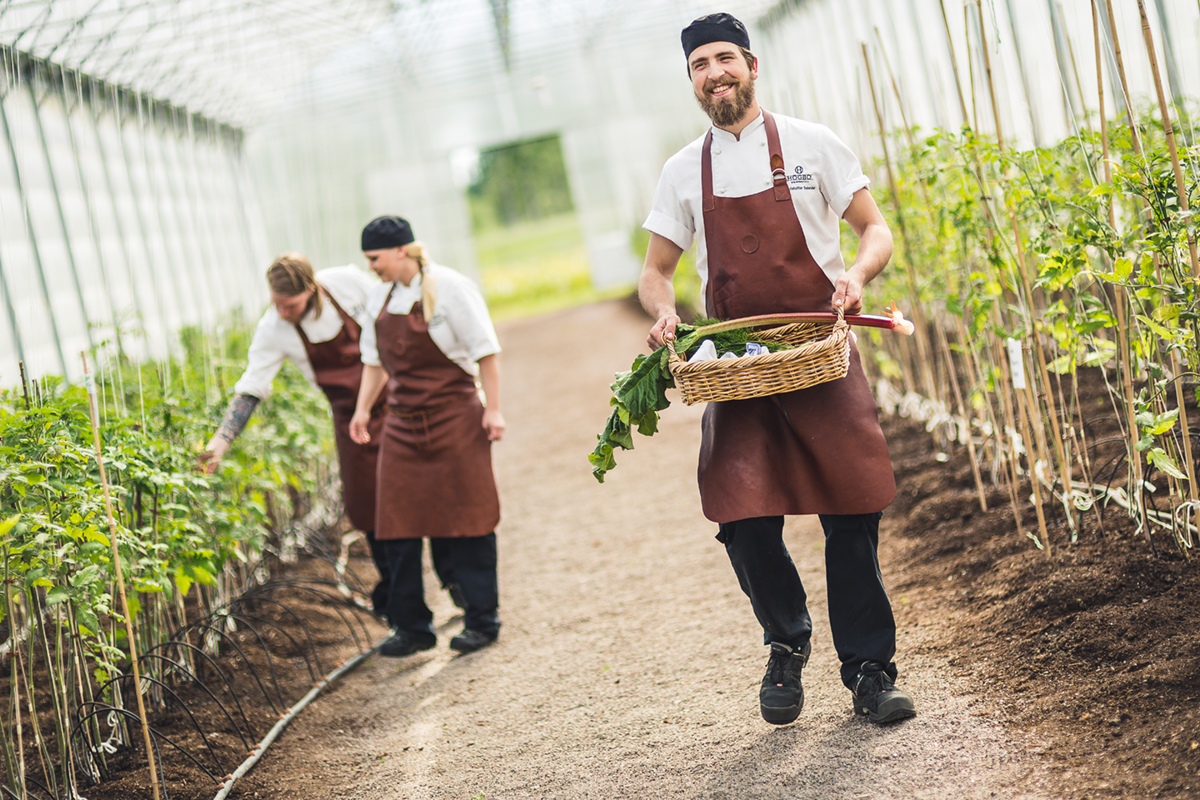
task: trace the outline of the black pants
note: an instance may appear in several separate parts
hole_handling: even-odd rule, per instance
[[[389,565],[385,543],[376,539],[374,529],[365,532],[372,558],[380,577],[371,592],[372,611],[378,616],[388,616],[388,599],[391,582],[391,569]],[[433,567],[443,588],[446,588],[455,581],[450,573],[449,558],[443,539],[430,539],[431,555]]]
[[[496,536],[494,532],[480,537],[430,539],[431,553],[442,584],[457,583],[466,602],[463,627],[494,636],[499,632]],[[381,540],[390,575],[386,613],[390,625],[396,630],[419,634],[433,634],[433,616],[425,601],[421,559],[423,539]]]
[[[825,535],[825,553],[829,614],[833,641],[840,660],[842,681],[848,687],[864,661],[879,662],[895,679],[895,622],[880,572],[877,556],[879,513],[859,515],[819,515]],[[797,571],[782,538],[783,516],[754,518],[722,524],[717,538],[724,543],[742,590],[748,595],[754,612],[764,631],[764,643],[780,642],[796,648],[810,639],[813,625],[807,609],[807,597]]]

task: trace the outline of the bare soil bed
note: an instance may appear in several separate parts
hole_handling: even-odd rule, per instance
[[[515,798],[1090,798],[1200,798],[1200,647],[1197,569],[1162,536],[1154,553],[1117,511],[1084,516],[1077,543],[1070,543],[1060,514],[1053,522],[1051,559],[1017,533],[1005,490],[990,489],[988,512],[981,512],[964,451],[942,454],[922,426],[902,418],[884,420],[901,492],[885,516],[881,557],[898,618],[901,682],[919,703],[917,718],[880,729],[852,716],[826,629],[822,536],[812,520],[789,520],[786,535],[815,614],[814,655],[805,675],[807,706],[796,724],[774,728],[757,718],[757,686],[766,659],[760,633],[710,524],[700,515],[694,477],[700,408],[674,403],[653,440],[640,437],[602,487],[594,482],[585,459],[607,414],[608,382],[643,348],[648,321],[628,302],[610,302],[501,326],[508,436],[494,451],[504,506],[500,537],[503,632],[495,646],[459,657],[444,644],[461,627],[461,616],[427,576],[427,592],[441,636],[437,649],[404,659],[373,657],[303,713],[249,775],[235,783],[231,798],[511,800]],[[355,643],[333,636],[327,609],[311,608],[327,663],[353,655]],[[198,775],[190,785],[176,774],[171,798],[211,798],[217,789]],[[127,780],[88,797],[149,798],[148,787]],[[370,574],[364,550],[356,568]],[[1030,508],[1025,528],[1037,526]]]

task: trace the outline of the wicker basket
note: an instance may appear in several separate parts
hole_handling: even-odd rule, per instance
[[[753,398],[793,391],[845,377],[849,364],[849,327],[839,309],[837,321],[792,323],[759,331],[758,337],[763,343],[778,342],[791,345],[792,349],[760,355],[689,363],[676,354],[673,341],[668,341],[670,370],[686,404]],[[704,334],[764,324],[763,319],[724,321],[698,330]]]

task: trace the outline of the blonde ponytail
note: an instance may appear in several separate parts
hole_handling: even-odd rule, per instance
[[[437,294],[436,279],[427,269],[430,263],[428,257],[425,253],[423,243],[415,241],[405,246],[406,254],[418,262],[422,280],[421,299],[423,318],[427,324],[432,318],[437,304]]]

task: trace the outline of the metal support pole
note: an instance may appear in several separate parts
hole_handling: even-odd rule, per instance
[[[163,139],[164,146],[160,151],[164,168],[168,173],[164,182],[170,195],[175,212],[175,223],[183,252],[180,256],[187,260],[188,268],[198,289],[196,299],[204,304],[201,312],[202,326],[206,329],[215,324],[218,306],[214,298],[211,285],[205,278],[204,260],[201,254],[201,240],[194,222],[194,213],[189,215],[185,192],[186,180],[184,165],[181,161],[180,146],[181,130],[177,110],[173,110],[172,121],[173,140]]]
[[[129,282],[129,290],[137,318],[141,325],[143,338],[145,335],[146,318],[132,274],[132,265],[125,227],[122,222],[118,204],[118,199],[110,168],[108,156],[105,152],[99,122],[100,109],[95,103],[95,86],[93,85],[91,117],[103,172],[121,248],[121,253],[125,263],[125,272]],[[113,113],[120,115],[120,107],[114,103]]]
[[[163,295],[157,278],[153,255],[150,250],[146,225],[143,216],[141,206],[136,197],[136,186],[126,139],[121,120],[120,109],[117,108],[117,120],[122,159],[134,199],[133,203],[140,241],[145,255],[151,284],[151,290],[158,306],[157,310],[161,330],[162,342],[168,346],[168,352],[171,332],[166,320],[166,310]]]
[[[65,101],[72,95],[68,91],[66,80],[66,69],[61,71],[63,85],[64,107],[66,111],[66,121],[70,144],[73,152],[79,183],[84,196],[90,231],[95,249],[98,267],[106,295],[110,320],[113,330],[118,353],[124,353],[120,327],[116,319],[117,310],[113,295],[95,212],[93,195],[83,165],[83,160],[74,126],[72,122],[72,107]],[[76,72],[75,96],[81,113],[96,113],[83,98],[80,74]]]
[[[85,327],[89,349],[94,350],[95,346],[92,329],[92,323],[88,311],[68,226],[63,206],[58,182],[41,115],[41,106],[32,81],[26,82],[34,113],[34,117],[41,147],[45,162],[66,252],[68,264],[76,290],[76,294]]]
[[[10,127],[6,107],[7,95],[0,98],[0,121],[7,144],[12,166],[14,178],[30,243],[45,309],[48,316],[56,350],[60,363],[60,368],[63,375],[67,375],[67,363],[60,333],[55,317],[35,232],[33,228],[28,202],[21,175],[21,169]]]
[[[196,143],[195,118],[189,115],[188,124],[187,151],[188,160],[184,164],[184,174],[192,179],[188,187],[193,200],[193,212],[199,222],[200,244],[205,251],[204,257],[210,267],[203,272],[209,277],[209,285],[213,286],[215,281],[215,293],[219,315],[227,312],[232,305],[227,292],[227,281],[221,279],[219,272],[222,259],[215,248],[214,228],[209,214],[210,208],[202,182],[202,174],[196,152]]]

